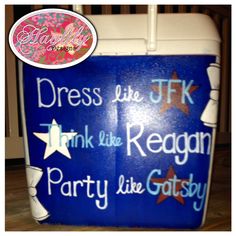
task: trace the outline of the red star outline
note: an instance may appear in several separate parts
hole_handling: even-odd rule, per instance
[[[163,183],[174,177],[174,174],[177,178],[177,176],[175,172],[173,167],[171,165],[170,167],[165,178],[151,178],[151,182],[154,183]],[[160,193],[159,197],[157,199],[157,204],[159,204],[163,202],[165,200],[170,197],[172,197],[177,200],[177,201],[183,205],[185,204],[184,198],[179,194],[177,195],[179,196],[173,196],[173,191],[171,191],[172,193],[172,195],[165,195],[162,193]],[[188,182],[189,182],[189,179],[177,179],[182,181],[176,183],[176,192],[180,193],[180,191],[182,188],[181,184],[183,181]]]
[[[162,113],[172,108],[173,107],[175,107],[183,112],[187,115],[189,115],[189,107],[187,104],[183,104],[181,101],[182,93],[182,86],[178,83],[173,83],[172,86],[172,88],[176,90],[176,93],[171,94],[171,103],[167,103],[168,91],[168,86],[166,85],[162,86],[162,95],[163,99],[161,108],[160,109],[160,113]],[[171,80],[179,80],[179,78],[176,71],[173,71],[171,78]],[[193,85],[192,85],[189,90],[189,94],[190,94],[199,88],[199,86]],[[155,85],[152,85],[151,88],[153,91],[159,93],[159,86]]]

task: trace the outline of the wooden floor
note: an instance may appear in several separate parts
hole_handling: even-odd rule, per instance
[[[5,195],[6,193],[5,229],[7,231],[99,231],[103,230],[107,231],[114,230],[161,230],[159,229],[122,228],[100,227],[82,227],[58,225],[39,225],[31,218],[26,183],[24,166],[20,165],[16,166],[10,166],[6,165],[6,188]],[[231,230],[231,166],[230,149],[227,147],[217,147],[215,155],[212,184],[206,221],[204,227],[197,230],[206,231],[227,231]]]

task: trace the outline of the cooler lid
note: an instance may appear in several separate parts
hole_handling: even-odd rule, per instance
[[[157,21],[155,26],[156,30],[156,50],[151,51],[147,50],[148,32],[148,24],[149,19],[147,14],[128,15],[90,15],[86,17],[94,24],[97,31],[98,37],[98,42],[97,47],[93,55],[144,55],[148,54],[155,55],[174,55],[193,54],[220,55],[220,38],[215,25],[211,18],[209,16],[202,14],[189,13],[181,14],[177,13],[175,14],[157,14]]]

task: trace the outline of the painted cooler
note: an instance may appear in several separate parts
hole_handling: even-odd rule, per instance
[[[83,62],[68,68],[51,70],[20,63],[21,104],[26,158],[26,168],[30,202],[33,218],[40,223],[100,226],[172,228],[198,228],[205,222],[210,185],[216,129],[218,100],[220,77],[220,39],[215,26],[209,16],[198,14],[150,14],[148,15],[125,15],[87,16],[97,30],[98,40],[96,49],[92,55]]]

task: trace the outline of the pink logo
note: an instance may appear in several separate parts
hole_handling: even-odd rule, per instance
[[[42,68],[55,69],[69,67],[81,62],[91,55],[96,46],[97,40],[97,34],[92,24],[84,17],[74,12],[60,9],[45,9],[43,10],[35,11],[24,16],[15,23],[10,31],[9,38],[10,47],[18,58],[25,62],[34,66]]]

